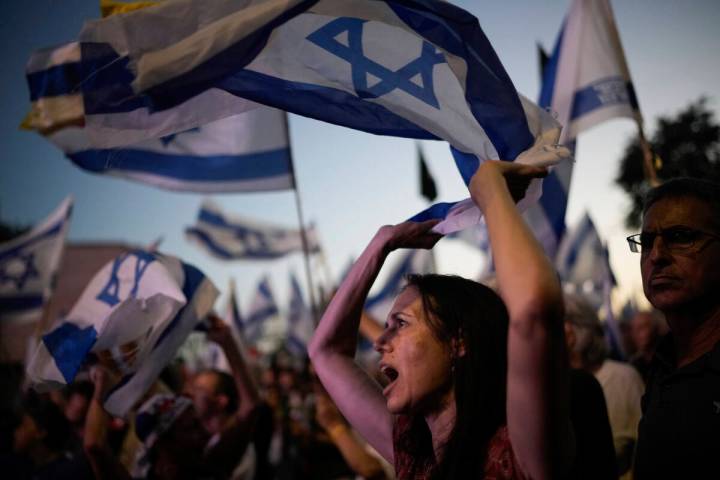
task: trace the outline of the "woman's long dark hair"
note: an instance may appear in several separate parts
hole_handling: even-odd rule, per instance
[[[493,290],[476,282],[456,276],[430,274],[408,276],[407,288],[413,287],[419,291],[430,329],[438,339],[450,348],[454,345],[464,345],[465,355],[454,355],[452,370],[456,409],[455,425],[445,446],[443,456],[436,464],[434,460],[430,432],[422,416],[414,415],[404,421],[405,426],[396,438],[399,450],[412,456],[416,474],[431,469],[433,479],[482,478],[487,454],[488,443],[499,427],[506,423],[506,395],[508,315],[504,303]]]

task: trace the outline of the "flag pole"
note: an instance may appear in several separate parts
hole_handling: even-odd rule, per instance
[[[309,299],[312,312],[313,320],[316,326],[319,320],[317,305],[315,298],[314,285],[310,265],[310,256],[309,247],[299,192],[292,154],[293,153],[289,152],[290,158],[290,169],[297,213],[301,238],[306,275],[306,279],[308,283]],[[289,141],[289,132],[288,117],[287,113],[283,117]]]
[[[637,117],[635,118],[638,130],[639,141],[643,155],[643,168],[646,181],[647,180],[651,187],[655,187],[661,184],[659,180],[658,180],[654,163],[655,156],[650,145],[645,136],[641,120]]]

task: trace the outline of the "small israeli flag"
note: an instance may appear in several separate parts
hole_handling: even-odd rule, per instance
[[[223,212],[218,205],[206,199],[201,206],[197,219],[197,223],[192,227],[186,228],[186,236],[188,240],[196,244],[216,258],[223,260],[252,259],[272,259],[281,257],[294,252],[301,252],[303,248],[301,232],[295,229],[291,229],[235,215],[229,215]],[[306,237],[308,241],[308,247],[311,253],[319,252],[320,248],[315,231],[313,227],[306,229]]]
[[[288,309],[288,333],[286,343],[287,349],[293,354],[298,357],[305,357],[307,354],[307,346],[313,334],[315,326],[312,311],[305,302],[300,285],[294,273],[290,273],[290,297]]]
[[[39,320],[44,306],[51,294],[55,277],[61,261],[65,240],[69,227],[72,208],[72,198],[68,197],[44,220],[28,232],[0,245],[0,322],[29,322]]]

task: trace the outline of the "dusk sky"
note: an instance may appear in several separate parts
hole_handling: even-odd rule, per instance
[[[124,180],[87,173],[72,165],[55,147],[35,133],[18,130],[18,126],[30,106],[24,74],[25,63],[33,50],[75,40],[85,20],[100,16],[95,0],[39,0],[7,3],[0,23],[0,41],[4,63],[0,76],[4,94],[0,125],[3,158],[0,164],[0,220],[27,227],[43,219],[70,193],[76,200],[69,237],[70,241],[116,241],[143,246],[164,235],[161,251],[177,255],[203,269],[223,292],[231,275],[236,278],[241,306],[246,308],[260,275],[268,271],[280,305],[286,306],[289,270],[294,270],[304,284],[304,274],[300,255],[270,262],[218,262],[185,240],[182,230],[193,222],[204,195],[171,192]],[[358,254],[380,225],[402,221],[427,206],[419,191],[415,144],[412,140],[376,136],[290,115],[290,134],[297,178],[306,218],[318,226],[331,274],[337,276],[351,257]],[[649,137],[653,134],[658,116],[673,115],[704,94],[716,116],[720,113],[720,2],[709,0],[611,2]],[[623,219],[629,201],[613,183],[624,147],[637,130],[629,119],[615,119],[580,135],[567,219],[571,227],[587,209],[609,245],[612,263],[620,283],[620,296],[641,297],[638,256],[627,251]],[[551,50],[569,2],[541,2],[526,0],[487,2],[465,0],[454,2],[476,15],[519,92],[533,99],[538,97],[539,81],[536,42]],[[297,227],[293,192],[216,195],[212,196],[226,211]],[[422,142],[430,170],[438,182],[439,201],[454,201],[468,196],[445,142]],[[476,277],[482,266],[482,255],[451,240],[444,240],[435,248],[440,272]],[[316,274],[324,280],[322,268]]]

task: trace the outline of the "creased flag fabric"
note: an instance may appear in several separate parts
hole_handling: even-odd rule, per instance
[[[72,198],[68,197],[44,220],[28,232],[0,245],[0,322],[28,322],[40,319],[45,304],[48,300],[52,291],[56,273],[60,265],[72,209]]]
[[[244,337],[250,346],[257,346],[266,334],[268,330],[268,325],[272,323],[277,323],[280,313],[271,288],[269,277],[265,276],[259,281],[256,292],[245,317],[243,318],[242,331]]]
[[[227,215],[213,202],[206,200],[201,206],[195,225],[185,229],[187,239],[201,247],[211,255],[222,260],[249,259],[272,259],[281,257],[294,252],[302,252],[303,248],[300,230],[291,229],[235,215]],[[315,229],[311,227],[306,229],[306,234],[308,241],[308,247],[311,253],[317,253],[320,249]]]
[[[41,339],[34,352],[27,370],[28,376],[34,386],[40,390],[58,387],[71,383],[91,352],[95,354],[100,362],[123,378],[113,386],[104,402],[105,409],[115,416],[124,416],[146,392],[189,334],[203,319],[211,309],[218,293],[211,281],[199,270],[173,257],[138,250],[120,255],[101,269],[89,283],[80,298],[65,318],[61,318]]]
[[[156,112],[178,109],[197,95],[213,89],[310,117],[376,134],[423,139],[443,139],[449,141],[458,167],[466,183],[483,158],[512,160],[539,141],[550,147],[558,142],[559,124],[546,112],[519,96],[474,16],[452,4],[435,0],[334,0],[304,1],[270,0],[240,4],[229,0],[211,2],[199,23],[189,14],[193,2],[181,1],[86,25],[80,41],[110,44],[132,67],[132,89],[126,84],[117,90],[124,95],[110,95],[95,102],[86,115],[88,127],[131,109],[121,106],[122,101],[152,105]],[[163,28],[168,34],[155,44],[143,31],[149,28]],[[197,109],[196,115],[213,118],[224,113],[209,107]],[[109,131],[98,132],[103,141],[113,143],[120,141]]]
[[[315,326],[312,311],[305,302],[300,285],[294,273],[290,273],[290,296],[288,310],[288,333],[286,343],[286,348],[294,355],[298,357],[305,357],[307,354],[307,346],[312,336]]]
[[[101,47],[75,42],[34,52],[27,65],[27,77],[32,104],[30,113],[23,124],[25,128],[36,129],[61,150],[76,165],[90,172],[114,175],[166,189],[199,192],[245,192],[289,189],[293,187],[291,159],[285,112],[258,105],[252,110],[157,138],[149,139],[115,148],[98,148],[92,144],[84,118],[85,109],[84,102],[101,90],[102,82],[92,75],[101,60],[94,59]]]
[[[365,304],[365,310],[377,321],[384,323],[395,299],[400,292],[405,283],[405,277],[409,274],[415,273],[420,274],[433,273],[435,270],[434,256],[431,250],[415,249],[410,249],[402,252],[402,255],[389,273],[382,287],[379,291],[368,298]]]
[[[200,25],[182,9],[192,2],[181,1],[87,24],[80,36],[82,42],[105,42],[124,54],[137,73],[133,81],[134,91],[150,98],[156,110],[173,107],[212,87],[238,96],[322,120],[373,133],[418,138],[445,138],[458,150],[488,158],[513,158],[532,145],[535,136],[530,131],[519,96],[473,15],[446,2],[422,0],[377,1],[360,0],[332,1],[270,0],[246,3],[216,1]],[[139,31],[143,25],[168,31],[161,43],[153,45]],[[101,102],[96,111],[110,110]]]
[[[559,141],[574,150],[576,138],[582,132],[602,122],[617,117],[628,117],[641,120],[638,104],[610,4],[608,0],[574,0],[558,35],[553,52],[544,69],[539,105],[550,109],[564,127]],[[527,211],[526,217],[548,254],[553,258],[566,228],[565,219],[573,163],[562,163],[543,181],[543,194],[538,203]]]
[[[556,267],[565,286],[566,290],[580,294],[598,309],[602,307],[605,311],[606,329],[608,333],[608,342],[611,348],[620,357],[624,357],[620,331],[614,316],[611,303],[611,290],[617,284],[609,262],[609,254],[606,246],[601,239],[590,216],[586,213],[581,219],[577,226],[565,236],[560,246],[556,260]]]

